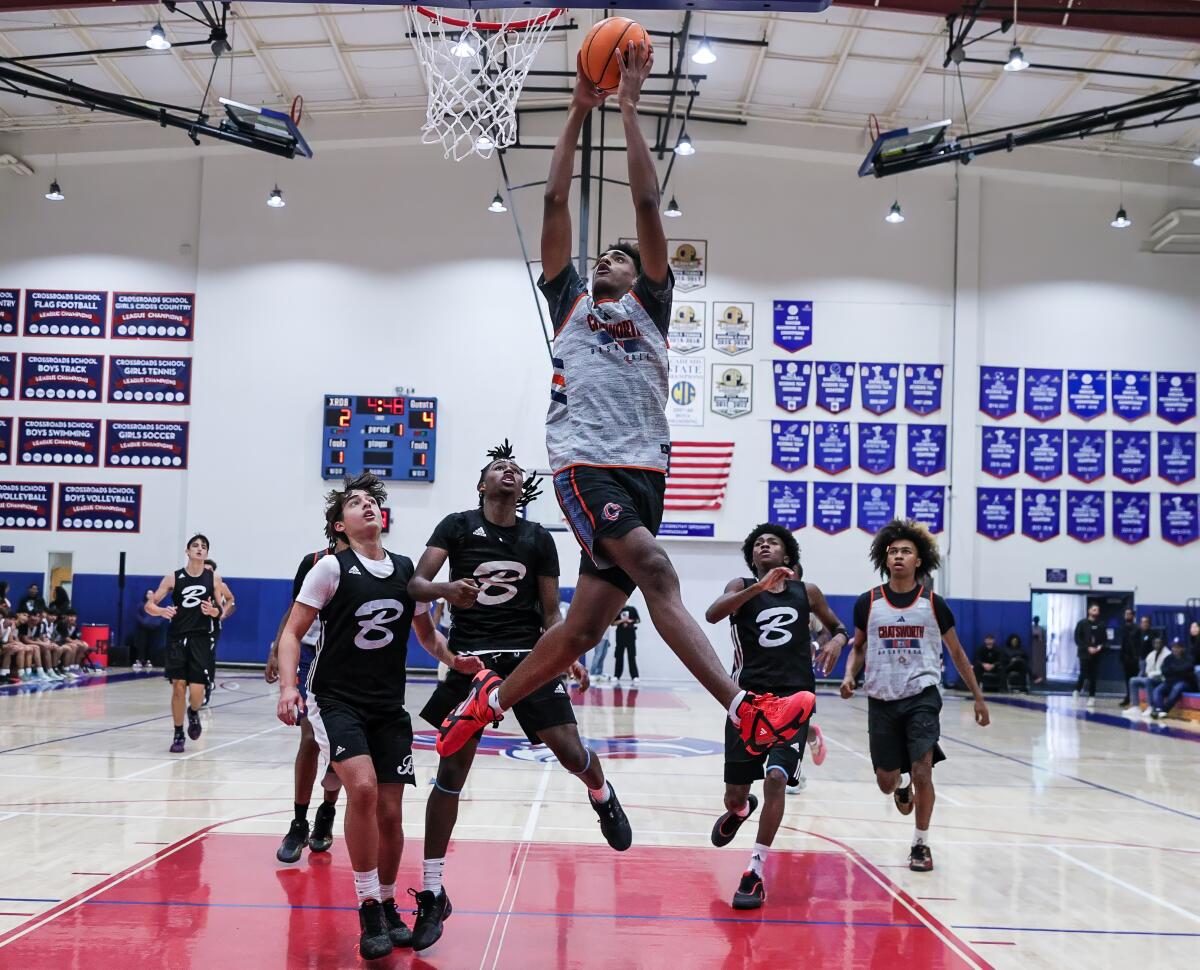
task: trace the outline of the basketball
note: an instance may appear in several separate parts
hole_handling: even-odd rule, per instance
[[[617,55],[618,50],[627,50],[630,44],[648,43],[648,50],[652,50],[648,35],[641,25],[625,17],[612,17],[603,20],[593,26],[585,37],[581,47],[580,63],[583,74],[602,91],[611,92],[618,88],[620,79],[620,68]]]

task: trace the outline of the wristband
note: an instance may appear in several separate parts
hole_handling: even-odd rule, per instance
[[[834,629],[832,633],[833,636],[842,635],[848,642],[850,638],[848,632],[844,625],[839,624],[839,626]]]

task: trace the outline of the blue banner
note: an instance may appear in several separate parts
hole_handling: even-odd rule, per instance
[[[943,425],[907,425],[908,469],[922,476],[930,476],[944,471],[946,467],[946,457],[947,427]]]
[[[1111,385],[1112,406],[1114,414],[1126,420],[1131,421],[1147,416],[1150,410],[1150,371],[1113,370]]]
[[[1024,452],[1025,474],[1043,482],[1049,481],[1061,475],[1063,468],[1063,431],[1054,429],[1024,429]]]
[[[784,471],[789,473],[806,466],[809,461],[809,450],[811,423],[807,421],[798,422],[772,422],[771,431],[771,446],[772,464]]]
[[[794,531],[807,526],[808,483],[804,482],[780,481],[768,481],[768,504],[767,521]]]
[[[12,418],[0,416],[0,464],[7,464],[11,462],[13,452],[12,448],[13,442],[14,426],[15,422]]]
[[[1006,478],[1019,471],[1020,459],[1020,430],[1015,428],[985,427],[982,432],[981,470],[987,474],[997,478]]]
[[[942,401],[943,367],[939,365],[925,365],[907,364],[905,368],[905,409],[920,415],[927,415],[941,409]]]
[[[892,470],[895,466],[896,444],[898,429],[896,424],[872,423],[858,423],[858,466],[873,474],[882,474]]]
[[[998,419],[1013,415],[1016,411],[1018,379],[1018,367],[1007,367],[980,366],[980,394],[979,407],[982,412],[993,418]]]
[[[103,396],[103,380],[104,358],[98,355],[53,355],[24,353],[21,359],[21,398],[26,400],[77,401],[101,401]]]
[[[895,518],[896,485],[861,483],[856,486],[857,506],[857,524],[858,528],[873,535]]]
[[[817,406],[832,413],[841,413],[849,407],[852,401],[855,366],[850,362],[820,362],[816,364],[815,374]]]
[[[24,312],[24,336],[103,338],[107,336],[107,315],[108,293],[98,291],[45,291],[31,290],[26,293]]]
[[[1062,371],[1058,369],[1034,368],[1024,368],[1024,407],[1025,413],[1039,421],[1046,421],[1061,415],[1062,383]]]
[[[17,369],[16,371],[17,354],[12,352],[0,352],[0,400],[7,401],[15,400],[17,396],[16,379]]]
[[[1066,443],[1068,474],[1081,481],[1090,483],[1104,476],[1106,468],[1106,431],[1098,430],[1067,430],[1066,435]]]
[[[0,336],[16,336],[19,311],[20,289],[0,289]]]
[[[774,343],[791,354],[812,345],[813,336],[813,306],[811,301],[801,301],[775,300],[773,304],[773,321]]]
[[[19,465],[86,465],[95,467],[99,465],[101,425],[100,420],[59,418],[30,418],[22,417],[19,422],[18,443],[16,453]]]
[[[107,420],[105,432],[105,467],[126,467],[130,466],[184,470],[188,467],[188,423],[163,421],[129,421]]]
[[[1067,370],[1067,388],[1068,408],[1071,414],[1089,420],[1107,412],[1107,372],[1103,370]]]
[[[1059,536],[1061,516],[1060,509],[1061,493],[1057,490],[1033,489],[1022,489],[1022,534],[1039,542]]]
[[[978,488],[977,493],[977,531],[989,539],[998,540],[1013,534],[1015,527],[1016,490],[1012,488]]]
[[[1145,480],[1150,474],[1151,438],[1149,432],[1137,431],[1113,431],[1113,476],[1132,484]]]
[[[141,485],[118,484],[73,484],[61,483],[58,487],[57,522],[59,531],[84,532],[118,532],[135,533],[140,531]]]
[[[1177,485],[1187,483],[1196,477],[1196,436],[1194,432],[1158,432],[1158,475],[1162,478]]]
[[[189,293],[138,293],[116,292],[113,299],[113,338],[188,341],[194,338],[194,295]]]
[[[184,405],[190,404],[191,375],[191,358],[111,356],[109,363],[109,381],[108,398],[109,402]]]
[[[907,485],[906,490],[906,514],[908,518],[924,523],[932,533],[941,533],[944,527],[944,486],[923,486]]]
[[[896,407],[899,369],[899,365],[883,363],[859,363],[858,368],[862,408],[877,415],[889,412]]]
[[[851,485],[842,483],[816,482],[813,486],[813,525],[821,531],[832,534],[844,531],[850,527]]]
[[[1150,497],[1148,493],[1122,492],[1112,492],[1112,530],[1115,538],[1128,544],[1135,544],[1145,540],[1149,534]]]
[[[822,471],[831,474],[838,474],[850,467],[850,422],[818,421],[813,426],[814,466]]]
[[[715,527],[714,523],[690,522],[662,522],[656,534],[659,538],[668,537],[696,537],[713,538],[715,534]]]
[[[1196,376],[1194,372],[1158,372],[1156,376],[1157,382],[1157,416],[1173,424],[1180,424],[1197,416]]]
[[[1160,522],[1162,538],[1175,545],[1182,546],[1197,541],[1200,535],[1200,497],[1195,494],[1179,495],[1161,494],[1160,499]]]
[[[1079,541],[1086,543],[1105,537],[1105,523],[1104,492],[1079,491],[1067,490],[1066,529],[1068,536]]]
[[[0,481],[0,526],[7,530],[15,529],[49,531],[52,527],[53,484],[49,483]]]
[[[808,406],[809,391],[812,368],[811,362],[805,361],[775,360],[772,364],[776,405],[789,412],[794,412]]]

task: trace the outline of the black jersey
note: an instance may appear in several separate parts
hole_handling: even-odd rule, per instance
[[[174,587],[172,593],[172,603],[176,609],[176,615],[170,620],[169,637],[175,639],[202,634],[212,634],[215,628],[213,618],[203,613],[200,607],[203,602],[213,603],[214,594],[213,572],[205,568],[199,576],[190,576],[185,569],[176,570]]]
[[[513,527],[500,527],[488,521],[480,508],[449,515],[436,527],[426,545],[448,551],[451,582],[470,577],[478,583],[481,590],[474,606],[468,609],[453,608],[449,647],[453,653],[470,653],[530,650],[536,642],[545,624],[539,594],[539,577],[559,577],[558,555],[551,535],[539,524],[520,518]]]
[[[815,678],[812,665],[811,635],[809,625],[810,609],[805,583],[789,579],[782,593],[760,592],[741,606],[730,618],[734,650],[734,667],[731,675],[743,689],[785,695],[798,690],[815,690]],[[743,589],[753,585],[757,579],[743,579]]]
[[[394,568],[390,576],[380,579],[371,574],[351,548],[334,555],[341,569],[336,593],[320,612],[325,632],[309,674],[308,690],[320,700],[330,698],[373,713],[403,709],[405,695],[407,650],[415,603],[406,590],[415,570],[410,558],[388,552]]]

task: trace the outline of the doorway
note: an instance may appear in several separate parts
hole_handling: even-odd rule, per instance
[[[1035,590],[1031,592],[1031,614],[1040,620],[1045,632],[1045,679],[1048,685],[1074,684],[1078,678],[1079,667],[1074,636],[1075,626],[1086,617],[1088,608],[1094,604],[1100,607],[1099,621],[1105,627],[1107,648],[1102,654],[1098,681],[1106,689],[1123,689],[1123,673],[1119,662],[1120,632],[1124,611],[1134,607],[1134,593],[1123,591],[1057,591]],[[1036,670],[1039,660],[1033,656],[1032,661]]]

